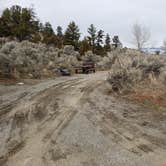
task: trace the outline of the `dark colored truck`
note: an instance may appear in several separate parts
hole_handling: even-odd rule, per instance
[[[82,66],[78,67],[75,68],[75,73],[78,74],[82,74],[95,73],[96,69],[95,71],[95,63],[91,61],[86,61],[88,62],[84,62],[83,61]]]

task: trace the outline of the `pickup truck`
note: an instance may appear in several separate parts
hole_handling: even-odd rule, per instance
[[[95,68],[95,63],[91,61],[86,61],[88,62],[83,62],[81,66],[75,68],[75,73],[78,74],[82,74],[95,73],[96,69]]]

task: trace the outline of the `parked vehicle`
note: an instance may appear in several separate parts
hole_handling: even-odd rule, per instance
[[[71,72],[66,68],[61,68],[57,71],[59,71],[60,75],[65,76],[71,76]]]
[[[96,69],[95,71],[95,63],[92,61],[85,61],[87,62],[83,62],[82,64],[83,65],[75,68],[75,73],[78,74],[82,74],[95,73]]]

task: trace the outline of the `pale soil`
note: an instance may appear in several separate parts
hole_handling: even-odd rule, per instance
[[[100,72],[92,75],[80,75],[72,77],[62,77],[49,80],[45,80],[35,84],[13,85],[8,86],[0,85],[0,166],[89,166],[166,166],[166,111],[160,112],[155,110],[145,109],[130,103],[113,97],[107,93],[110,86],[106,84],[107,72]]]

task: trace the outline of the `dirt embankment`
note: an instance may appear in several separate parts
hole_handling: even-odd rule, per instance
[[[46,80],[34,85],[25,84],[21,86],[17,85],[7,86],[0,85],[0,165],[13,166],[87,166],[91,165],[98,166],[132,166],[136,165],[157,166],[166,166],[166,111],[158,111],[150,109],[146,109],[131,103],[123,101],[108,95],[109,84],[106,84],[107,72],[100,72],[98,73],[84,76],[80,75],[73,77],[57,78],[54,80]]]

